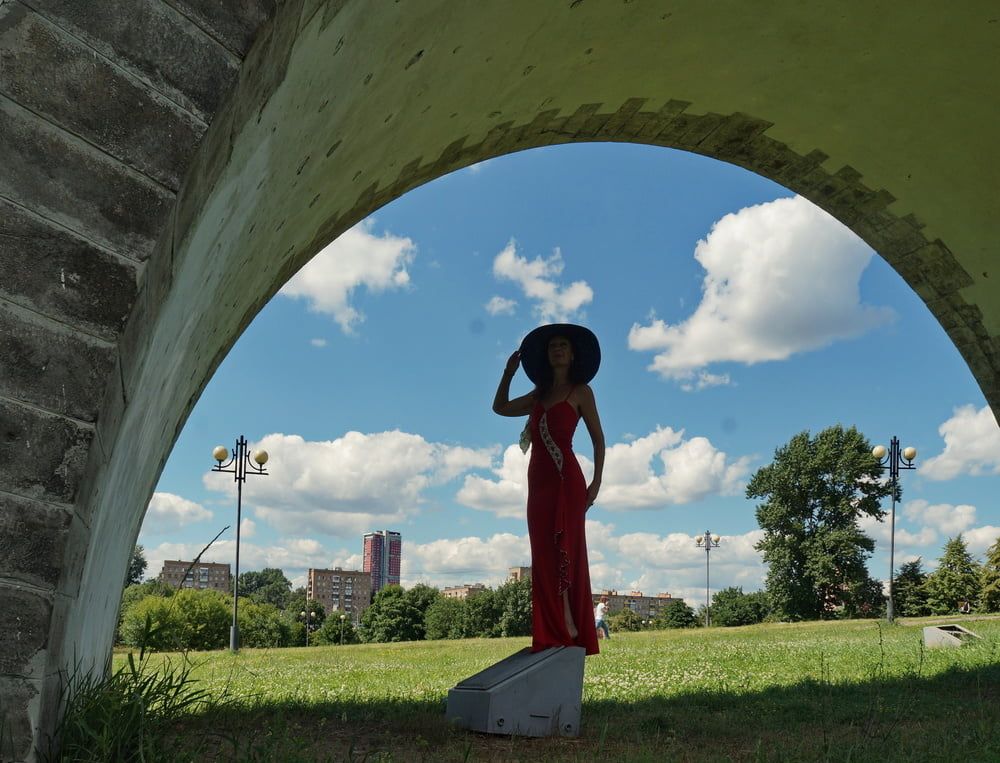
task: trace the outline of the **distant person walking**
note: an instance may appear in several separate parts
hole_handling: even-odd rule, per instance
[[[607,604],[607,596],[601,596],[594,610],[595,624],[596,629],[603,632],[605,640],[611,638],[608,624],[606,620]]]

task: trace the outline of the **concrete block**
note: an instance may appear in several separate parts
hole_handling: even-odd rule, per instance
[[[0,175],[0,195],[28,208],[109,249],[137,260],[145,259],[154,246],[174,197],[171,192],[82,141],[57,128],[10,101],[0,99],[0,156],[4,157],[3,171]]]
[[[4,274],[0,282],[0,294],[3,298],[110,340],[117,338],[133,305],[136,289],[136,263],[112,254],[54,224],[0,198],[0,271]]]
[[[527,648],[462,681],[449,691],[446,718],[456,726],[486,733],[523,736],[579,736],[585,650],[580,647],[556,647],[534,654]]]
[[[161,96],[136,77],[128,74],[47,20],[17,4],[12,15],[14,23],[0,24],[0,90],[22,105],[72,132],[175,191],[197,143],[206,128],[205,123]],[[45,81],[45,87],[37,87],[39,81]]]
[[[0,471],[0,489],[22,496],[71,505],[75,499],[93,437],[93,428],[68,419],[0,398],[0,463],[4,463],[4,469]]]
[[[927,626],[923,628],[923,637],[924,645],[928,648],[955,648],[977,640],[981,640],[980,636],[960,625],[954,624]]]
[[[36,658],[47,646],[52,602],[36,593],[0,584],[0,675],[28,677],[40,677],[44,667]]]
[[[22,582],[38,587],[56,589],[63,565],[63,556],[73,515],[66,509],[57,507],[4,493],[0,493],[0,579]]]
[[[89,422],[95,421],[103,397],[108,375],[114,366],[113,346],[69,329],[62,324],[51,322],[25,310],[0,303],[0,356],[5,360],[0,366],[0,394],[37,406],[46,410]]]

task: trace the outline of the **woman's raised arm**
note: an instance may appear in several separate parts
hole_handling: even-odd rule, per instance
[[[534,398],[531,393],[518,397],[513,400],[509,399],[509,392],[510,384],[520,364],[520,351],[515,351],[510,357],[507,362],[496,392],[492,408],[494,412],[502,416],[515,417],[529,415],[534,405]]]
[[[597,409],[595,397],[589,385],[582,385],[578,390],[578,399],[580,414],[586,425],[593,444],[594,456],[594,477],[588,488],[588,508],[594,503],[599,492],[602,480],[606,449],[604,435]]]

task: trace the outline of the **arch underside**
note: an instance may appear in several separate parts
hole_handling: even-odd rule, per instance
[[[0,226],[0,348],[8,359],[0,375],[0,540],[0,705],[9,708],[20,757],[53,726],[60,675],[74,660],[100,665],[109,645],[125,567],[155,482],[184,421],[218,363],[263,305],[298,268],[337,235],[408,190],[461,167],[514,151],[571,142],[636,142],[691,151],[744,167],[799,193],[844,222],[887,260],[928,305],[964,357],[995,413],[1000,410],[1000,303],[990,277],[999,224],[994,193],[998,157],[990,133],[1000,111],[992,82],[997,67],[987,12],[969,7],[917,17],[906,3],[886,10],[855,2],[842,17],[817,19],[808,7],[782,1],[763,19],[740,4],[432,3],[373,6],[356,0],[233,1],[229,17],[201,0],[141,0],[132,25],[152,37],[166,30],[188,42],[187,69],[171,68],[129,37],[110,0],[78,13],[58,0],[0,7],[0,43],[21,55],[3,58],[0,77]],[[31,72],[52,68],[45,94]]]

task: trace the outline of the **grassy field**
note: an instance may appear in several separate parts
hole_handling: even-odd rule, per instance
[[[230,700],[226,706],[190,716],[175,724],[165,743],[194,751],[192,757],[238,760],[311,761],[630,761],[941,760],[1000,761],[1000,619],[961,620],[984,639],[958,649],[924,651],[920,631],[931,619],[891,626],[868,621],[765,625],[728,629],[617,633],[586,666],[581,737],[574,739],[515,739],[475,734],[449,728],[443,715],[448,687],[528,644],[528,639],[473,640],[275,650],[245,650],[236,656],[221,652],[189,655],[200,687]],[[183,657],[167,655],[174,664]]]

